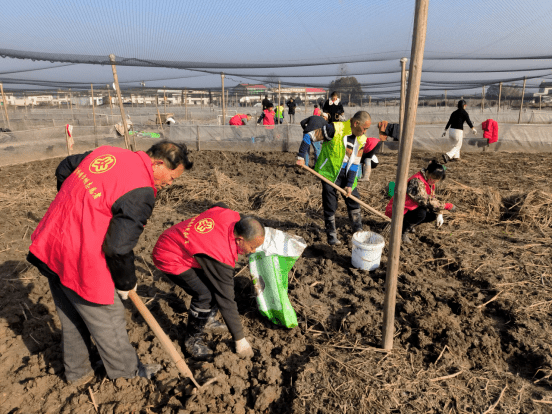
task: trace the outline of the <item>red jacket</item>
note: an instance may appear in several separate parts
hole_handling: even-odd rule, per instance
[[[313,114],[315,116],[322,116],[322,112],[319,108],[315,108]]]
[[[112,205],[123,195],[137,188],[152,187],[156,195],[150,156],[143,152],[134,152],[116,147],[102,146],[91,152],[64,182],[45,215],[31,236],[32,243],[29,249],[39,259],[58,275],[62,284],[75,292],[87,301],[105,305],[114,303],[114,283],[102,250],[102,245],[112,217]]]
[[[482,123],[482,128],[484,132],[483,137],[488,139],[488,144],[493,143],[498,141],[498,124],[495,120],[491,119],[488,119]]]
[[[418,172],[412,176],[408,180],[408,182],[415,178],[419,179],[425,184],[426,192],[430,197],[434,194],[435,190],[435,185],[430,186],[426,180],[421,172]],[[419,206],[407,193],[405,200],[405,207],[403,213],[404,214],[419,207]],[[394,197],[392,197],[387,206],[385,211],[385,215],[391,218],[392,214],[393,203]]]
[[[242,119],[246,119],[248,115],[244,114],[237,114],[230,119],[229,123],[230,125],[239,126],[244,125],[244,123],[242,121]]]
[[[201,268],[193,256],[200,253],[206,254],[214,259],[234,268],[238,257],[238,253],[234,235],[234,226],[240,219],[240,214],[232,210],[219,207],[214,207],[197,216],[175,225],[163,232],[155,246],[152,253],[154,263],[158,269],[169,274],[178,275],[192,268]]]
[[[267,109],[265,111],[264,109],[263,125],[267,126],[268,129],[273,129],[275,124],[274,120],[275,114],[275,112]]]

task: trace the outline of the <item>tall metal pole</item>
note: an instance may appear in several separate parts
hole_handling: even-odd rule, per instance
[[[498,114],[500,109],[501,97],[502,86],[502,82],[500,82],[499,85],[499,94],[498,98],[497,113]]]
[[[400,103],[399,126],[399,138],[402,134],[404,118],[406,93],[406,64],[408,58],[404,57],[400,59],[401,71],[401,80],[400,99]]]
[[[224,88],[224,80],[225,76],[224,73],[221,73],[221,85],[222,97],[222,125],[225,125],[226,113],[225,101]]]
[[[414,133],[421,77],[427,26],[428,4],[430,0],[416,0],[413,35],[411,53],[405,122],[405,127],[402,132],[399,145],[398,164],[393,209],[385,288],[383,327],[383,349],[392,349],[393,345],[394,323],[397,281],[399,266],[400,247],[408,173]]]
[[[2,97],[4,110],[5,115],[7,122],[8,128],[11,129],[7,108],[7,103],[4,92],[2,83],[0,83],[0,89]]]
[[[131,148],[132,151],[136,151],[136,144],[130,144],[130,138],[125,114],[120,90],[116,68],[115,59],[115,55],[110,53],[109,57],[111,62],[112,69],[119,105],[122,121],[124,132],[125,145],[127,149]]]
[[[520,107],[518,120],[518,124],[520,124],[522,112],[523,103],[524,99],[525,88],[526,84],[526,77],[524,77],[523,89],[522,91],[521,102]]]

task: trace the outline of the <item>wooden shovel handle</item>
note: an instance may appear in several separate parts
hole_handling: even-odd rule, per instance
[[[182,375],[191,379],[195,386],[199,389],[200,387],[193,376],[191,371],[178,352],[172,343],[170,339],[164,332],[153,316],[141,300],[135,291],[131,290],[129,293],[129,297],[152,330],[171,359],[179,371]]]
[[[354,196],[350,194],[349,198],[358,203],[364,208],[375,215],[387,221],[387,222],[391,222],[391,219],[360,200]],[[322,180],[323,181],[331,186],[346,196],[347,192],[345,190],[336,185],[325,177],[320,174],[309,167],[305,165],[300,165],[305,169]]]

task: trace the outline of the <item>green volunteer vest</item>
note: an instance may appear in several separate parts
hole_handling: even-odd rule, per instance
[[[277,106],[276,113],[276,117],[279,118],[283,118],[283,107],[281,106]]]
[[[339,122],[333,123],[335,129],[335,133],[332,140],[323,142],[321,148],[321,152],[315,166],[315,170],[329,180],[335,182],[342,167],[346,153],[345,152],[345,137],[352,135],[350,120],[343,122]],[[355,157],[359,149],[365,145],[366,141],[365,135],[356,138],[355,146],[353,150],[353,154],[350,158],[347,171],[352,163],[352,158]],[[357,177],[356,177],[352,188],[354,189],[357,184]]]

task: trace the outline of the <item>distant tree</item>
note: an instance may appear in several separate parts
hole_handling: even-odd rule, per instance
[[[360,104],[361,97],[363,93],[362,88],[360,84],[356,78],[351,76],[352,77],[342,77],[338,78],[330,83],[329,88],[330,94],[335,90],[338,94],[341,93],[344,102],[349,102],[349,93],[351,96],[351,102],[354,102]]]
[[[502,88],[501,99],[520,99],[523,91],[523,86],[514,84],[508,85],[503,84]],[[499,84],[494,84],[489,86],[487,90],[485,95],[485,99],[494,100],[498,99],[499,93]]]

